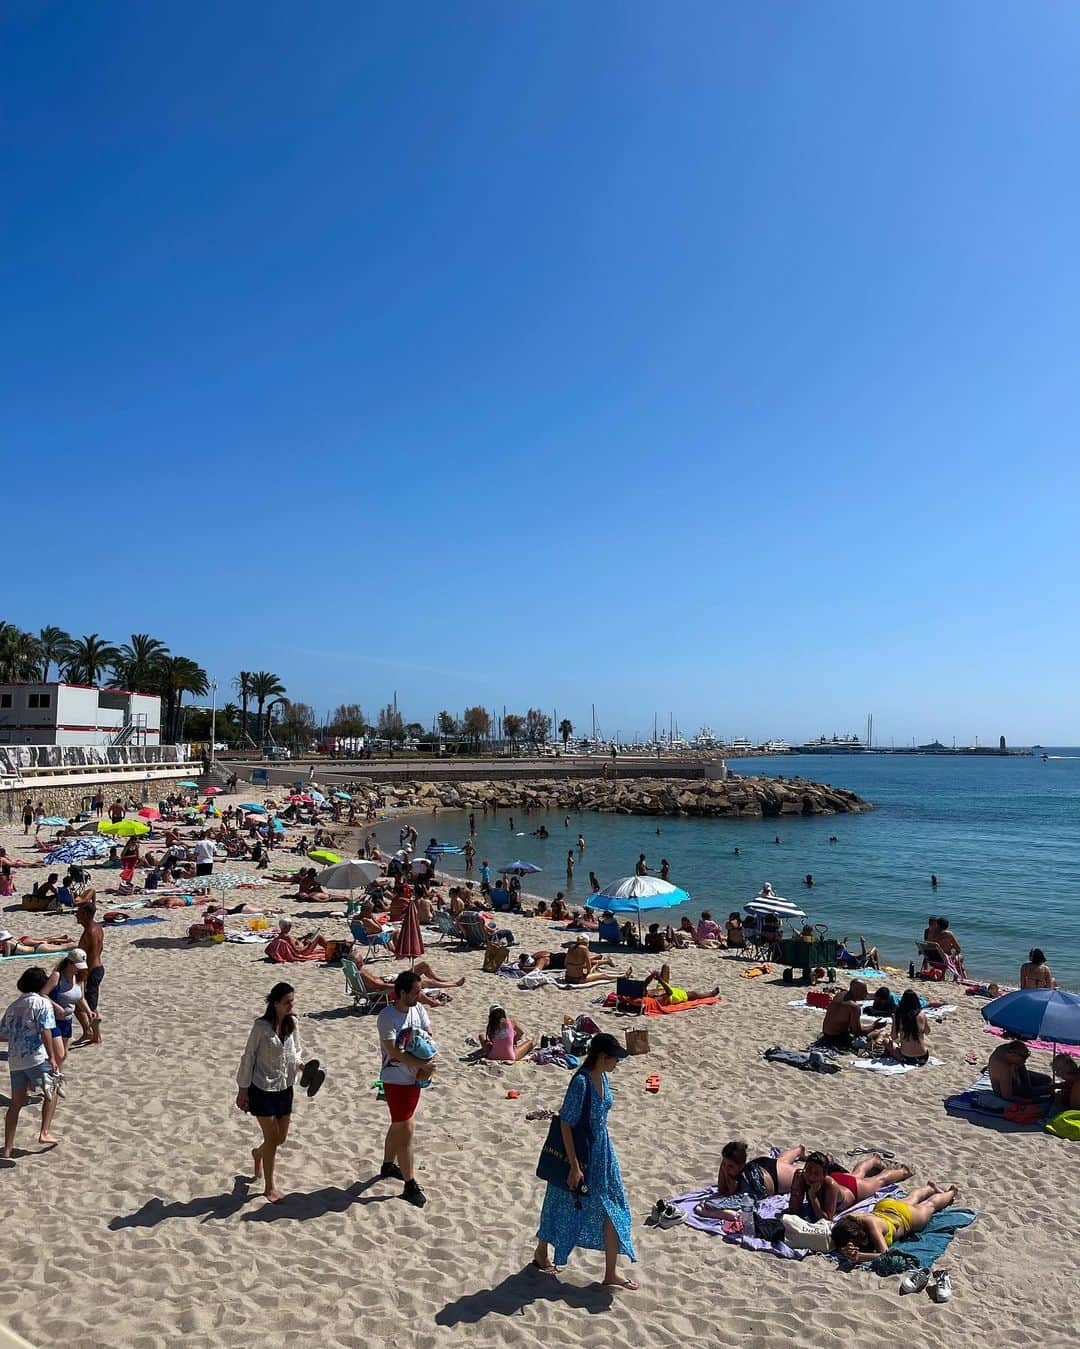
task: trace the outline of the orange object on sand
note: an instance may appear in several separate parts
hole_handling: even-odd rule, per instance
[[[520,1095],[519,1091],[513,1090],[507,1090],[507,1099],[518,1099]]]
[[[688,1010],[722,1003],[722,997],[712,997],[670,1004],[662,1004],[652,997],[646,997],[643,1001],[643,1010],[645,1015],[654,1016],[679,1013]]]
[[[654,1074],[649,1076],[646,1080],[645,1086],[645,1090],[650,1093],[655,1094],[659,1092],[661,1080],[659,1075]]]

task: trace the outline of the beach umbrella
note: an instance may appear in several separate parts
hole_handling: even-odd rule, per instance
[[[380,869],[376,863],[358,859],[348,859],[328,867],[317,876],[318,882],[324,888],[330,890],[348,890],[351,902],[355,889],[377,879]]]
[[[223,793],[223,789],[216,786],[211,786],[204,789],[204,795],[215,795]]]
[[[342,791],[337,791],[333,794],[335,798],[348,801],[352,801],[352,797],[349,793]]]
[[[327,866],[339,863],[343,860],[341,856],[333,852],[326,849],[315,849],[308,852],[307,856],[312,860],[325,863]]]
[[[603,911],[636,913],[640,938],[642,912],[675,907],[690,901],[689,893],[674,885],[655,877],[634,875],[610,883],[586,901],[586,907]]]
[[[412,965],[417,957],[424,954],[425,949],[415,902],[409,901],[406,906],[401,925],[393,940],[394,954],[400,958],[409,957]]]
[[[183,780],[178,783],[178,787],[189,789],[198,789],[198,783],[191,780]]]
[[[272,828],[275,833],[285,833],[285,825],[281,820],[275,817],[270,823]]]
[[[744,905],[744,912],[760,916],[770,914],[789,919],[806,918],[806,914],[791,901],[783,897],[774,895],[768,897],[758,896]]]
[[[983,1017],[988,1023],[1017,1038],[1026,1039],[1040,1039],[1057,1044],[1080,1045],[1080,995],[1049,989],[1024,989],[1005,994],[987,1003],[980,1009]]]
[[[99,858],[106,855],[109,849],[107,839],[95,837],[83,837],[63,844],[52,850],[45,858],[46,864],[69,863]]]
[[[125,819],[118,822],[102,821],[98,823],[97,828],[100,834],[122,837],[141,836],[150,832],[149,826],[142,821]]]
[[[250,813],[263,814],[267,813],[267,808],[258,803],[240,803],[238,808]]]
[[[69,821],[66,817],[49,816],[45,816],[39,822],[41,826],[58,827],[69,825]]]
[[[138,816],[148,820],[155,820],[161,818],[160,811],[153,807],[146,806],[140,809],[137,813]]]
[[[504,875],[515,875],[519,877],[524,875],[540,873],[543,869],[538,866],[521,860],[516,860],[499,868],[499,874]]]
[[[197,808],[200,813],[212,815],[220,817],[222,813],[213,801],[207,801]]]

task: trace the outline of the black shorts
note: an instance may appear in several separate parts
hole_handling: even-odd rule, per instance
[[[97,1011],[98,1006],[100,985],[104,977],[104,969],[102,965],[89,970],[84,994],[86,1002],[91,1011]]]
[[[552,952],[547,967],[553,970],[565,970],[566,964],[566,952]]]
[[[254,1116],[278,1118],[290,1116],[293,1110],[293,1087],[278,1091],[264,1091],[253,1084],[248,1087],[248,1098],[247,1111]]]
[[[196,876],[203,876],[212,874],[213,868],[213,862],[207,863],[197,863],[196,865],[195,872]]]

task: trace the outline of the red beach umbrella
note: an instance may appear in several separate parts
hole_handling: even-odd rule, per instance
[[[155,820],[161,818],[160,813],[156,808],[150,807],[143,807],[137,812],[138,816],[148,820]]]
[[[416,958],[424,954],[425,949],[415,902],[409,901],[406,906],[401,926],[393,942],[395,955],[400,958],[409,957],[412,964]]]
[[[204,795],[213,795],[222,794],[223,790],[222,788],[215,786],[211,786],[204,789]]]

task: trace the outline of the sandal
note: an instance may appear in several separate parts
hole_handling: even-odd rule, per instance
[[[301,1088],[307,1088],[320,1068],[320,1061],[317,1059],[312,1059],[303,1065],[299,1080]]]
[[[657,1074],[653,1074],[646,1078],[645,1090],[652,1094],[656,1094],[660,1091],[661,1077]]]

